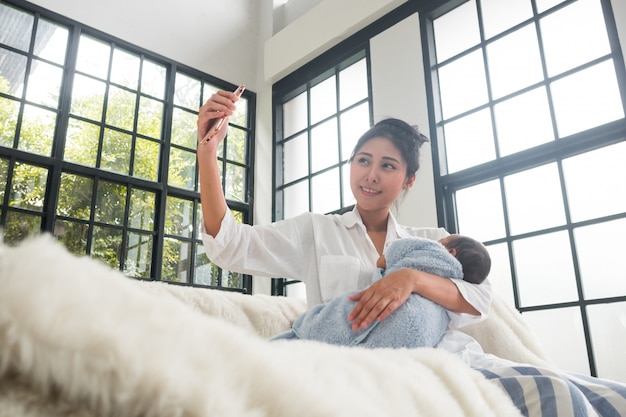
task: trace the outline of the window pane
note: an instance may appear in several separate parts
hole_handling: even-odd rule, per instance
[[[4,204],[4,200],[7,182],[8,176],[8,172],[9,164],[8,160],[4,159],[5,158],[0,158],[0,205]]]
[[[153,141],[137,138],[135,149],[135,157],[133,169],[133,176],[153,181],[157,181],[160,158],[160,147],[159,143]]]
[[[286,138],[301,130],[306,128],[308,124],[307,121],[307,92],[305,92],[283,104],[283,137]]]
[[[43,212],[48,176],[48,170],[44,168],[22,163],[16,163],[14,168],[11,186],[11,192],[9,196],[9,205],[15,207],[38,212]]]
[[[370,128],[370,120],[369,103],[366,102],[340,115],[341,145],[341,158],[343,162],[349,159],[356,144],[361,134]]]
[[[64,159],[68,161],[94,167],[97,161],[98,145],[99,141],[100,127],[95,124],[84,122],[70,117],[69,122],[65,145],[65,150]]]
[[[198,118],[197,114],[180,109],[173,109],[172,132],[171,139],[172,143],[180,145],[191,149],[195,149],[197,141],[197,129],[196,122]]]
[[[218,284],[219,270],[217,266],[210,262],[205,252],[202,244],[198,244],[196,248],[196,254],[195,261],[196,259],[195,270],[194,283],[197,284],[209,286],[217,286]]]
[[[81,35],[76,65],[76,69],[81,72],[95,76],[101,79],[106,79],[108,70],[111,50],[110,45],[85,35]]]
[[[487,91],[483,59],[480,50],[469,54],[439,69],[439,75],[442,109],[444,118],[448,118],[486,103],[487,101]]]
[[[242,280],[243,276],[240,274],[235,272],[222,270],[222,280],[221,285],[228,288],[242,288],[243,281]]]
[[[25,239],[39,234],[41,230],[41,217],[34,215],[12,211],[8,211],[6,217],[5,223],[3,227],[3,239],[4,243],[10,246],[16,244]]]
[[[100,168],[105,169],[125,175],[129,175],[130,160],[132,141],[132,136],[121,132],[110,129],[105,129],[103,141],[101,160]]]
[[[558,11],[540,20],[540,25],[544,47],[547,68],[549,76],[553,76],[602,56],[610,53],[610,48],[604,18],[599,0],[579,0],[570,4]],[[564,28],[575,28],[575,30],[564,30]]]
[[[513,241],[513,252],[517,276],[521,307],[555,303],[573,301],[578,299],[569,238],[567,232],[558,232]]]
[[[438,18],[433,22],[437,61],[442,62],[451,57],[479,43],[480,37],[477,13],[475,0],[472,0],[467,2]]]
[[[337,164],[339,161],[337,126],[337,119],[333,118],[316,127],[311,130],[311,160],[312,172],[316,172],[329,166]]]
[[[336,99],[337,95],[336,90],[336,77],[333,76],[311,88],[311,124],[316,123],[333,114],[337,111],[337,104]]]
[[[143,135],[159,140],[161,139],[161,135],[163,111],[164,106],[162,102],[144,97],[140,97],[137,127],[137,133]],[[174,109],[175,112],[178,109]]]
[[[168,196],[166,202],[166,211],[164,233],[184,237],[189,237],[193,236],[193,202],[190,200]]]
[[[623,252],[622,237],[626,235],[626,219],[622,219],[574,229],[574,235],[585,299],[622,296],[626,295],[626,271],[623,266]]]
[[[124,225],[127,187],[123,185],[104,181],[99,181],[97,188],[97,193],[95,211],[95,220],[101,222],[113,225]]]
[[[129,218],[129,227],[148,231],[152,231],[154,223],[155,202],[156,196],[154,192],[133,188],[131,192]]]
[[[590,305],[587,309],[589,317],[590,327],[598,376],[602,378],[612,379],[616,381],[626,381],[626,361],[623,360],[624,351],[626,351],[626,321],[624,320],[626,316],[626,303],[622,302],[608,304]],[[606,342],[610,340],[610,344]]]
[[[165,86],[166,68],[163,66],[148,60],[144,60],[142,69],[141,88],[142,93],[161,99],[164,99]]]
[[[30,152],[47,156],[51,155],[53,141],[56,124],[57,114],[53,112],[29,105],[24,105],[22,124],[18,148]]]
[[[196,111],[199,109],[200,105],[201,84],[199,80],[190,77],[182,73],[177,73],[176,76],[174,96],[174,104],[179,105],[188,109]]]
[[[170,158],[168,180],[168,184],[174,186],[193,190],[195,182],[195,175],[196,157],[195,153],[175,148],[170,148]]]
[[[236,128],[230,126],[228,133],[226,156],[227,160],[238,162],[244,165],[246,161],[247,147],[247,135],[246,131]]]
[[[498,141],[500,156],[507,156],[554,140],[554,133],[547,95],[544,86],[499,103],[494,106]],[[527,122],[532,119],[532,126]]]
[[[15,97],[21,98],[23,90],[26,71],[27,57],[7,50],[3,48],[0,48],[0,92],[11,95]]]
[[[369,93],[368,88],[367,63],[365,58],[339,72],[339,88],[340,110],[345,108],[359,101],[367,98]]]
[[[13,147],[16,127],[20,107],[20,103],[16,101],[0,97],[0,146]],[[0,84],[2,82],[0,78]]]
[[[507,206],[511,231],[512,234],[519,234],[565,224],[565,215],[558,172],[556,164],[548,164],[543,166],[505,177],[504,180]]]
[[[89,227],[88,224],[56,219],[54,227],[54,236],[72,253],[81,256],[87,254],[87,243]]]
[[[339,169],[333,169],[322,174],[312,177],[311,181],[312,189],[312,193],[315,197],[313,201],[312,212],[324,214],[341,208],[340,202],[339,175]]]
[[[566,0],[536,0],[537,10],[540,13],[548,9],[561,3]]]
[[[309,211],[309,181],[305,180],[284,189],[284,214],[283,218],[290,218],[302,213]]]
[[[28,79],[28,87],[26,97],[31,102],[53,108],[58,108],[63,71],[62,68],[54,66],[38,60],[32,60],[30,72]]]
[[[150,278],[152,251],[152,235],[129,232],[128,235],[126,251],[125,257],[124,272],[127,276],[146,279]]]
[[[68,217],[85,220],[89,220],[91,211],[91,205],[93,190],[93,179],[68,173],[62,173],[56,214],[60,216]]]
[[[341,166],[342,172],[342,180],[343,184],[342,203],[343,201],[342,208],[346,207],[356,203],[356,201],[352,192],[350,184],[350,173],[351,163],[346,163]]]
[[[622,212],[626,212],[626,193],[623,192],[626,181],[626,141],[563,160],[563,169],[570,210],[572,221],[580,221]]]
[[[559,137],[563,137],[625,117],[614,67],[612,61],[606,61],[597,65],[556,81],[552,85],[552,90]]]
[[[245,168],[232,164],[226,164],[225,185],[225,193],[227,199],[243,202],[247,201],[245,193],[246,187],[246,172]]]
[[[140,62],[138,56],[135,55],[118,48],[115,48],[113,54],[113,61],[111,71],[111,81],[115,83],[129,88],[134,90],[138,89],[139,69]]]
[[[68,38],[68,29],[46,20],[41,17],[38,22],[38,26],[35,40],[34,53],[41,58],[60,64],[64,64],[65,60]]]
[[[480,2],[485,35],[485,38],[489,38],[502,32],[532,17],[533,13],[530,0],[482,0]]]
[[[74,83],[72,93],[71,113],[94,121],[101,122],[104,102],[105,83],[86,77],[76,74],[74,79]]]
[[[523,28],[512,33],[492,43],[487,46],[487,54],[491,87],[494,99],[498,98],[544,80],[536,32],[534,25],[528,25]],[[510,4],[499,1],[507,9]]]
[[[552,362],[561,369],[582,374],[589,374],[586,345],[580,312],[578,308],[571,307],[542,311],[524,312],[523,316],[542,343],[542,347]]]
[[[236,103],[236,108],[234,112],[229,119],[229,124],[237,125],[243,127],[247,127],[248,104],[248,100],[244,97],[241,97]]]
[[[474,186],[462,189],[456,191],[455,197],[457,212],[457,219],[459,227],[459,232],[472,237],[480,241],[488,241],[506,236],[502,201],[501,196],[500,183],[497,179]]]
[[[456,172],[492,160],[496,158],[491,118],[489,110],[485,109],[471,114],[444,125],[445,139],[445,154],[447,158],[447,163],[448,173]]]
[[[162,271],[161,276],[163,280],[188,283],[189,275],[189,262],[191,258],[191,246],[188,242],[184,242],[176,239],[166,238],[164,240],[163,256]]]
[[[136,94],[110,85],[108,98],[106,118],[106,123],[126,130],[132,131],[134,126],[135,109],[136,101]]]
[[[121,229],[117,229],[95,226],[94,229],[91,247],[91,256],[104,262],[112,268],[116,269],[120,269],[122,243],[123,237],[123,232]]]
[[[0,26],[0,42],[24,51],[28,51],[30,43],[30,35],[32,31],[34,21],[34,17],[30,14],[17,9],[3,3],[0,3],[0,14],[6,23],[5,25]],[[25,34],[28,36],[15,36],[18,34]]]
[[[492,284],[493,292],[503,298],[509,305],[514,306],[515,302],[512,283],[512,279],[508,246],[506,243],[486,246],[491,258],[491,268],[488,277],[490,283]]]

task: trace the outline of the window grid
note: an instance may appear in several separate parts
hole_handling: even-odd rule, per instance
[[[223,271],[205,258],[199,233],[200,207],[195,149],[195,122],[200,105],[217,89],[234,89],[230,84],[150,53],[26,2],[0,2],[0,27],[11,24],[32,29],[26,45],[16,31],[0,32],[0,101],[5,129],[0,131],[0,223],[4,228],[4,241],[12,244],[39,232],[52,232],[72,253],[92,255],[136,278],[163,280],[190,285],[202,285],[251,293],[251,277]],[[243,108],[232,117],[227,138],[222,145],[221,159],[225,170],[237,172],[228,184],[227,194],[238,198],[229,202],[238,221],[251,223],[254,114],[254,93],[247,91],[242,98]],[[37,68],[53,68],[58,78],[48,79],[47,96],[36,96],[29,84],[39,87]],[[178,78],[192,80],[193,88],[177,90],[174,85]],[[177,96],[187,93],[197,98],[194,102],[180,103]],[[127,83],[129,62],[137,65],[134,71],[136,78]],[[56,56],[50,54],[46,44],[65,48]],[[102,94],[90,93],[87,85],[96,85]],[[174,119],[175,109],[186,113],[182,120]],[[173,142],[172,137],[181,133],[186,142]],[[177,152],[184,157],[182,163],[172,158]],[[58,33],[65,34],[65,40],[57,41]],[[92,96],[79,98],[87,90]],[[81,41],[88,46],[81,51]],[[74,148],[78,141],[87,141]]]

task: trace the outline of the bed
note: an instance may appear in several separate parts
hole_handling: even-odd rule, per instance
[[[521,416],[506,393],[446,351],[432,349],[372,349],[334,346],[311,341],[268,341],[268,337],[289,329],[292,322],[306,309],[304,299],[251,295],[131,279],[88,257],[75,257],[48,234],[32,238],[16,247],[0,246],[0,417],[187,416],[253,417],[268,416],[423,416],[427,417],[480,416]],[[517,311],[496,297],[488,320],[463,330],[476,338],[487,352],[519,362],[548,366],[548,359]]]

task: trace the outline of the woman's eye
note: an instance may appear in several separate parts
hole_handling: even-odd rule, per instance
[[[361,158],[357,161],[361,164],[368,164],[369,162],[370,161],[366,158]]]
[[[392,164],[387,163],[382,165],[386,169],[396,169],[396,167]]]

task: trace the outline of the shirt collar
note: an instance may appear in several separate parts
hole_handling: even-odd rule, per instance
[[[387,241],[391,241],[398,238],[409,237],[411,236],[404,227],[398,224],[396,220],[394,215],[390,212],[388,221],[387,230]],[[364,226],[360,215],[355,204],[355,207],[351,211],[344,213],[341,217],[342,222],[346,228],[350,228],[355,226],[356,224],[360,224],[364,229]]]

